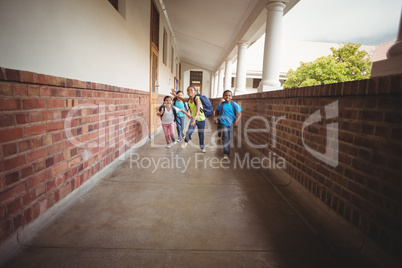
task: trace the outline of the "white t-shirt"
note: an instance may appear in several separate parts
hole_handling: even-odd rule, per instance
[[[177,114],[180,110],[176,107],[175,108],[172,104],[170,111],[165,107],[165,109],[164,113],[162,117],[162,124],[170,124],[174,122],[174,117],[173,110],[171,109],[175,109]]]

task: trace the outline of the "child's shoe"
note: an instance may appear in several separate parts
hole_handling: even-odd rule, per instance
[[[177,144],[177,140],[173,139],[172,140],[173,145],[176,144]]]
[[[186,147],[188,143],[184,141],[182,145],[181,146],[182,149],[186,148]]]
[[[166,147],[169,148],[171,148],[171,144],[169,142]]]
[[[204,148],[202,148],[201,151],[202,153],[206,153],[206,149]]]
[[[229,156],[226,154],[224,154],[223,159],[228,160],[229,160]]]

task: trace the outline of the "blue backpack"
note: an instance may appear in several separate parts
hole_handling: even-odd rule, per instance
[[[201,102],[203,107],[199,109],[201,110],[200,111],[204,113],[206,117],[209,117],[213,115],[213,107],[209,99],[209,98],[204,95],[198,94],[196,94],[194,98],[194,101],[197,96],[200,97]]]

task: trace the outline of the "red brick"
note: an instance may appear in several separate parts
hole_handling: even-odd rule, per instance
[[[32,112],[29,114],[30,118],[30,123],[35,123],[42,122],[42,112]]]
[[[42,74],[37,74],[37,83],[40,84],[46,84],[46,75]]]
[[[66,146],[65,142],[61,142],[59,143],[53,144],[50,146],[49,147],[49,154],[52,155],[60,152],[64,150],[65,148],[66,150]]]
[[[0,96],[13,96],[13,85],[11,83],[1,82],[0,83]]]
[[[65,103],[63,99],[47,99],[47,107],[50,108],[64,108],[64,105]]]
[[[14,115],[10,114],[0,114],[0,127],[6,127],[13,126],[14,124]]]
[[[21,183],[17,185],[12,188],[11,188],[4,192],[0,195],[0,203],[1,203],[12,198],[14,198],[21,195],[26,190],[24,181]]]
[[[29,189],[33,189],[35,187],[39,184],[45,181],[49,178],[49,173],[47,171],[43,171],[43,172],[37,174],[29,179],[28,180],[28,185]]]
[[[26,141],[21,141],[19,142],[19,146],[20,152],[23,152],[28,150],[31,149],[30,141],[28,140],[24,140]]]
[[[13,158],[3,161],[4,165],[3,169],[5,170],[9,170],[14,169],[25,164],[26,164],[26,159],[25,155],[20,155]],[[1,168],[0,171],[1,173]]]
[[[14,128],[10,129],[0,129],[0,143],[6,142],[19,139],[20,138],[22,138],[22,128]]]
[[[31,96],[39,96],[39,86],[35,85],[29,85],[28,88],[28,95]]]
[[[18,99],[0,99],[0,111],[6,111],[15,110],[19,110],[21,107],[20,100]]]
[[[6,80],[6,78],[5,69],[2,67],[0,67],[0,80]]]
[[[5,175],[5,185],[8,186],[17,182],[20,180],[20,176],[18,171],[14,171],[16,172],[13,172],[9,174]]]
[[[7,208],[8,214],[14,214],[20,211],[21,207],[22,207],[21,203],[21,199],[19,198],[18,198],[14,200],[7,205]]]
[[[52,112],[42,112],[42,120],[44,121],[48,121],[52,120]]]
[[[29,123],[29,114],[27,113],[24,113],[20,114],[16,114],[16,120],[17,124],[24,124]]]
[[[28,162],[33,162],[39,159],[44,158],[48,155],[47,149],[46,147],[44,148],[38,149],[31,152],[27,153],[27,156]]]
[[[25,137],[29,136],[33,136],[46,133],[46,124],[42,124],[40,125],[28,126],[24,128],[24,135]]]
[[[17,143],[15,142],[16,143],[5,144],[2,146],[3,152],[3,157],[7,157],[13,155],[17,153]]]
[[[32,166],[28,166],[28,167],[23,168],[20,170],[21,174],[21,179],[23,179],[32,175],[33,175],[33,170]]]
[[[43,184],[39,184],[35,189],[35,195],[37,198],[44,194],[46,191],[46,186],[43,182]]]
[[[64,121],[60,121],[62,122],[54,122],[48,123],[47,128],[48,128],[48,132],[50,132],[64,129]]]
[[[52,170],[52,176],[56,175],[57,174],[66,170],[67,168],[67,163],[65,162],[63,162],[59,164],[58,165],[53,167]]]
[[[10,69],[5,69],[6,75],[8,81],[14,81],[19,82],[20,80],[20,72],[18,70]]]
[[[26,84],[14,84],[14,95],[17,96],[28,96],[28,93],[27,88],[28,88]]]
[[[46,100],[40,99],[24,99],[23,102],[23,108],[24,110],[35,109],[42,109],[46,108],[45,101]]]
[[[20,71],[20,80],[21,82],[30,83],[36,83],[37,81],[37,74],[32,72],[24,71]]]
[[[41,136],[36,136],[31,139],[31,149],[33,149],[41,147],[44,145],[43,141],[43,137]]]

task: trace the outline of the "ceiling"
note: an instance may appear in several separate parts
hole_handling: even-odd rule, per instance
[[[268,0],[160,0],[163,9],[165,8],[173,32],[173,36],[178,47],[179,51],[180,60],[200,67],[212,71],[219,69],[227,58],[235,59],[237,50],[237,43],[240,41],[247,41],[251,43],[257,40],[265,31],[265,24],[267,13],[265,7]],[[285,9],[285,13],[293,7],[300,0],[290,0]]]

